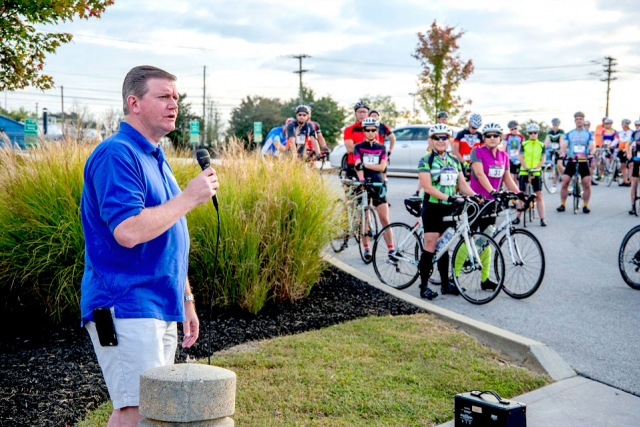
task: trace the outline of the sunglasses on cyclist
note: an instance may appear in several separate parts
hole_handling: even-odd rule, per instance
[[[514,128],[510,128],[511,131],[516,130],[518,129],[515,127]]]
[[[366,133],[375,132],[379,131],[375,128],[371,129],[371,128],[367,129],[364,129],[365,134]]]
[[[299,112],[301,113],[297,113],[297,116],[307,116],[307,113]]]
[[[446,135],[436,135],[432,136],[432,139],[436,141],[444,141],[448,140],[448,136]]]
[[[539,134],[538,133],[537,131],[531,131],[533,132],[528,132],[529,135],[535,134]]]
[[[501,136],[501,134],[497,133],[493,133],[489,134],[485,134],[485,137],[488,138],[500,138]]]

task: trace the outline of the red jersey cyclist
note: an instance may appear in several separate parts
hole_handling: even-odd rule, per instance
[[[467,168],[470,163],[470,157],[472,149],[483,144],[483,137],[479,130],[482,125],[482,118],[479,114],[475,113],[470,115],[468,128],[461,131],[456,135],[452,149],[452,154],[460,161],[464,168]]]
[[[357,174],[355,173],[353,156],[354,146],[364,140],[364,134],[362,126],[362,121],[367,118],[370,110],[369,106],[364,101],[360,101],[354,105],[354,110],[356,122],[344,129],[343,136],[344,143],[347,153],[347,163],[346,178],[357,178]]]

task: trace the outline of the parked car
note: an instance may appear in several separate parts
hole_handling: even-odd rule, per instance
[[[428,146],[428,132],[430,125],[417,124],[398,127],[392,131],[396,138],[396,141],[388,167],[389,172],[417,173],[417,169],[419,161],[426,153]],[[347,153],[344,144],[340,144],[331,152],[329,160],[332,167],[337,168],[346,168]],[[389,141],[385,139],[385,145],[389,148]]]

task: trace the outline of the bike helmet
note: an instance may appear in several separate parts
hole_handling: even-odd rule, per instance
[[[621,123],[624,125],[628,125],[632,122],[628,119],[623,119]]]
[[[604,120],[604,124],[613,124],[613,120],[611,118],[607,118]]]
[[[365,108],[368,110],[370,110],[370,108],[367,103],[366,103],[362,101],[358,101],[354,106],[354,111],[356,111],[361,108]]]
[[[640,118],[638,121],[637,119],[634,123],[634,125],[640,125]]]
[[[287,118],[285,122],[285,125],[287,125],[295,120],[294,118]]]
[[[479,129],[482,125],[482,118],[480,114],[474,113],[470,115],[469,120],[469,125],[474,128]]]
[[[510,129],[519,127],[518,126],[518,122],[514,120],[512,120],[508,122],[508,128]]]
[[[585,126],[589,126],[591,124],[589,120],[585,120],[584,123]]]
[[[580,117],[584,118],[585,116],[585,114],[583,112],[579,111],[574,114],[574,118]]]
[[[310,114],[310,109],[308,106],[304,105],[300,105],[296,107],[295,112],[297,114],[301,112],[303,112],[307,114]]]
[[[447,134],[448,136],[452,136],[452,131],[450,127],[448,125],[444,124],[438,124],[431,126],[429,129],[428,136],[431,137],[438,134]]]
[[[376,119],[370,117],[366,117],[362,122],[362,127],[363,129],[367,127],[374,127],[379,128],[379,121]]]
[[[369,115],[373,114],[374,113],[379,115],[380,114],[377,110],[373,109],[371,109],[369,113]]]
[[[448,114],[447,113],[443,111],[444,112],[439,112],[437,115],[437,117],[438,119],[443,117],[448,118]]]
[[[483,135],[487,133],[494,132],[502,134],[504,133],[502,127],[497,123],[493,123],[489,122],[491,123],[486,123],[482,128],[481,132]]]
[[[540,127],[538,124],[534,123],[529,123],[526,127],[526,131],[529,132],[538,132],[540,131]]]
[[[553,118],[551,121],[552,125],[554,126],[558,126],[562,123],[561,122],[558,118]]]

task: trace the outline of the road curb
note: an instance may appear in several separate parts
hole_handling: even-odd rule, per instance
[[[340,260],[330,254],[324,253],[322,258],[335,267],[367,283],[372,286],[411,304],[421,308],[473,336],[482,343],[501,352],[518,363],[532,370],[549,375],[553,380],[558,381],[576,376],[576,372],[552,349],[543,343],[521,336],[497,327],[478,321],[443,308],[407,294],[399,290],[389,287],[377,279],[359,271]]]

